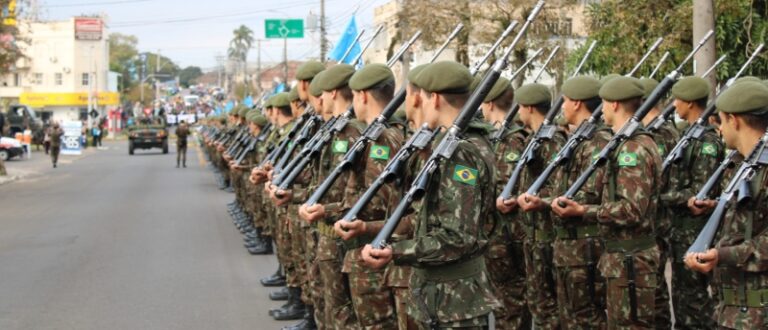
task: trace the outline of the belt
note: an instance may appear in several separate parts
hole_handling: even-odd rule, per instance
[[[326,237],[335,238],[337,237],[333,226],[328,224],[321,220],[317,222],[317,232],[321,235]]]
[[[746,289],[746,297],[738,293],[739,290],[728,288],[723,288],[721,291],[723,303],[728,306],[739,306],[753,308],[760,308],[768,306],[768,289]],[[744,300],[746,301],[746,306],[742,305]]]
[[[582,239],[592,237],[599,237],[599,227],[595,224],[590,224],[592,225],[587,225],[571,227],[556,227],[556,238],[563,240],[571,240]]]
[[[438,266],[431,266],[427,268],[413,268],[413,271],[428,281],[441,282],[451,281],[461,279],[469,278],[481,273],[485,268],[485,258],[481,255],[469,260],[451,264]]]
[[[657,245],[656,241],[654,237],[644,237],[642,238],[633,239],[627,240],[621,240],[605,241],[605,251],[610,253],[621,252],[633,252],[648,249]]]
[[[693,230],[700,231],[705,225],[706,221],[696,221],[689,218],[673,218],[671,222],[672,222],[672,227],[685,230]]]
[[[527,225],[524,230],[526,233],[527,239],[532,239],[536,242],[551,242],[554,237],[553,233],[549,231],[536,230]]]

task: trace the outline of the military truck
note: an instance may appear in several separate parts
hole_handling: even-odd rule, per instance
[[[25,129],[29,128],[31,130],[33,138],[33,144],[41,144],[44,135],[43,128],[43,123],[42,119],[38,117],[34,109],[25,105],[15,104],[17,105],[10,105],[6,114],[5,119],[7,122],[9,127],[8,132],[8,136],[12,137],[17,133],[23,133]]]
[[[163,154],[167,154],[169,150],[168,133],[165,122],[161,119],[154,121],[154,122],[147,119],[142,119],[136,124],[128,127],[129,147],[128,146],[129,154],[133,156],[135,149],[147,149],[158,148],[162,149]]]

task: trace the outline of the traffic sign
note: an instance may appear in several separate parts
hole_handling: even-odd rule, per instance
[[[304,23],[303,19],[265,19],[265,38],[304,38]]]

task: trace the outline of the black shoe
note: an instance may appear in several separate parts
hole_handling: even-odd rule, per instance
[[[288,301],[292,303],[285,307],[287,308],[276,310],[272,315],[275,320],[298,320],[303,318],[306,312],[306,307],[300,298],[301,296],[301,288],[288,288],[290,297]]]
[[[177,163],[176,168],[179,168],[179,164],[178,165]]]
[[[224,190],[229,193],[233,193],[235,192],[234,189],[234,187],[233,189],[230,185],[230,187],[228,187]]]
[[[274,313],[279,310],[286,309],[291,303],[292,302],[288,301],[287,302],[280,306],[281,307],[276,307],[269,310],[268,312],[269,316],[273,316]]]
[[[281,301],[288,300],[289,298],[289,291],[287,287],[284,287],[280,289],[269,293],[269,299],[275,301]]]
[[[316,330],[317,328],[314,317],[314,307],[311,305],[307,305],[305,314],[303,319],[298,323],[294,325],[282,328],[281,330]]]
[[[265,238],[262,242],[262,244],[256,247],[252,248],[248,248],[249,253],[253,255],[268,255],[273,254],[273,248],[272,243],[270,238]],[[283,284],[280,285],[284,285],[284,281],[283,279]],[[264,286],[268,286],[270,285],[266,285]]]
[[[278,270],[274,274],[267,277],[261,279],[260,281],[263,286],[272,287],[285,286],[285,281],[286,279],[282,272],[282,268],[278,268]]]

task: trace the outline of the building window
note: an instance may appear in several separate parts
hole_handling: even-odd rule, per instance
[[[21,78],[19,74],[18,73],[14,73],[13,76],[13,86],[16,87],[20,86],[21,84]]]
[[[33,76],[33,83],[37,85],[41,85],[43,82],[43,73],[34,73]]]
[[[60,86],[63,85],[63,77],[62,73],[55,73],[54,82],[56,86]]]
[[[88,73],[83,73],[82,76],[82,85],[85,86],[89,86],[90,81],[89,77],[90,78]]]

